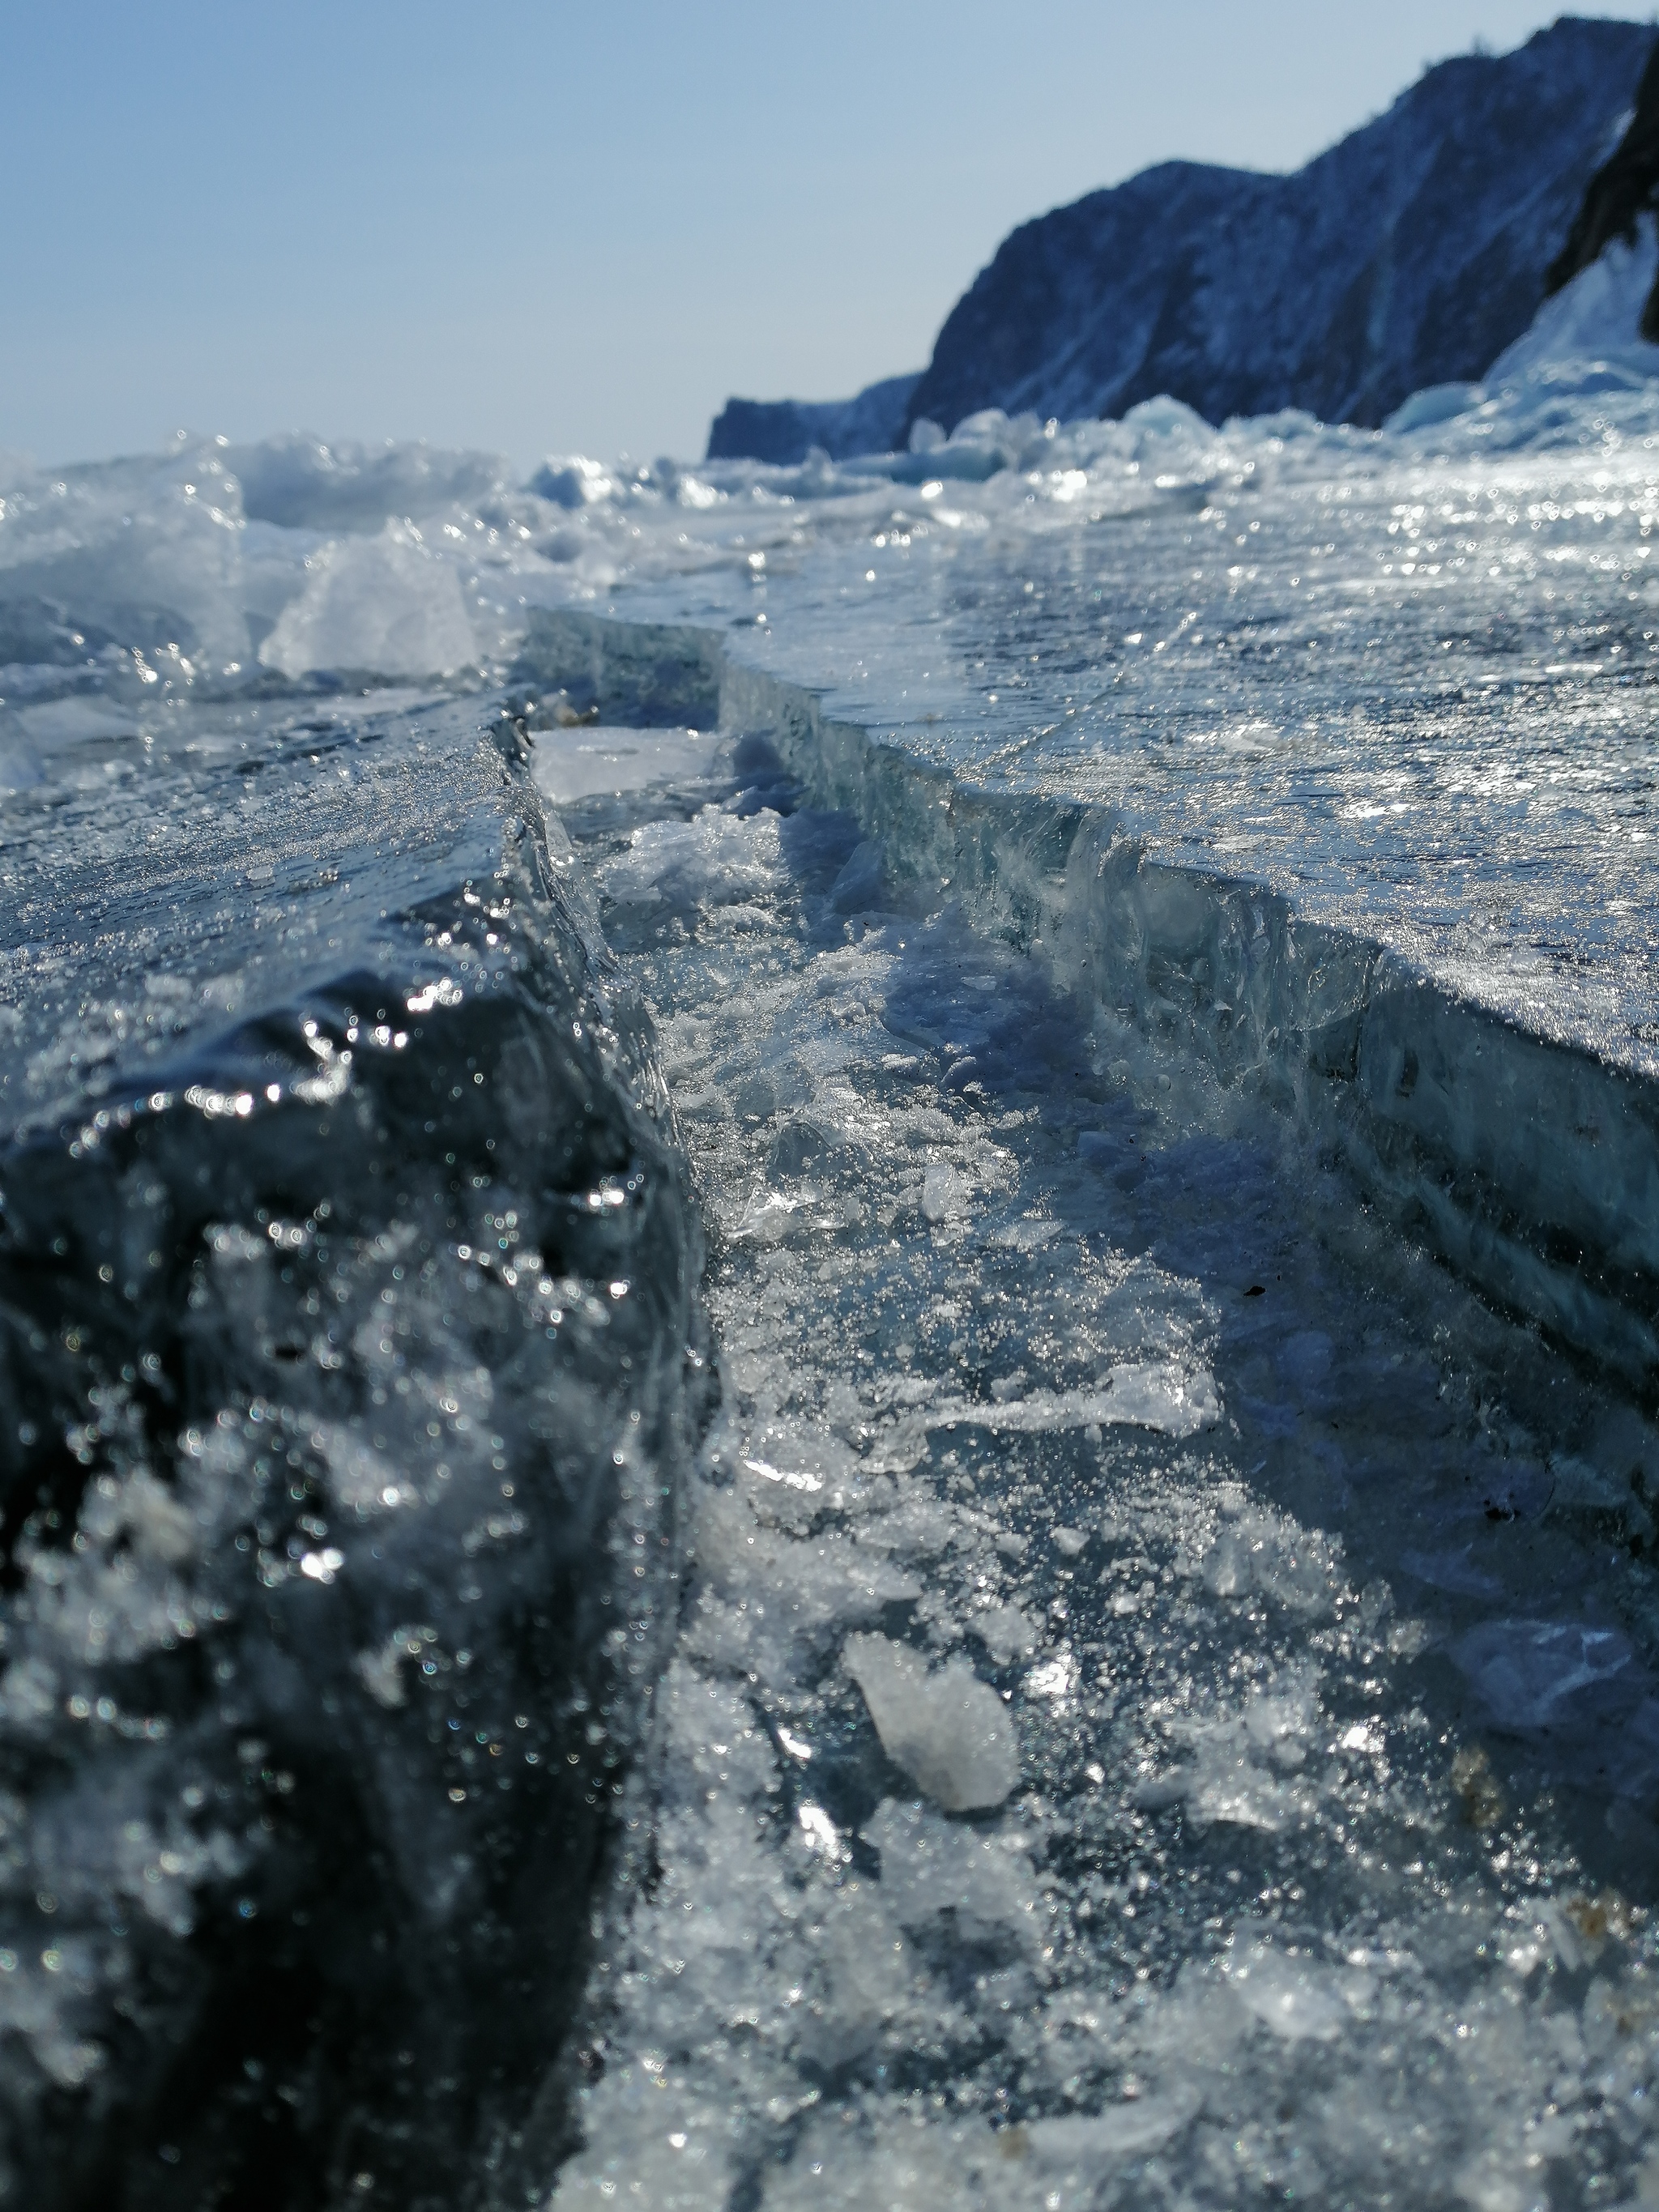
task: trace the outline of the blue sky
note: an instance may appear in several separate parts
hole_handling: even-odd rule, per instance
[[[1,9],[0,445],[52,461],[153,446],[177,427],[244,437],[301,426],[335,437],[417,436],[501,449],[526,464],[548,450],[696,453],[725,395],[834,397],[925,361],[944,313],[1014,222],[1170,155],[1289,168],[1388,104],[1431,58],[1518,43],[1554,11],[1504,1],[1162,0],[1153,4],[840,0],[834,5],[538,0],[282,1],[5,0]]]

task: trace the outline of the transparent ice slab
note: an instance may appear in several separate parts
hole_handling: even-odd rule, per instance
[[[822,690],[826,710],[875,729],[979,787],[1110,803],[1158,854],[1249,876],[1293,894],[1307,915],[1364,931],[1488,1006],[1633,1067],[1655,1066],[1652,688],[1659,633],[1651,562],[1659,468],[1650,419],[1619,429],[1620,393],[1561,402],[1584,444],[1504,450],[1501,410],[1396,437],[1251,423],[1217,434],[1124,425],[1124,452],[1091,455],[1080,430],[1029,442],[1022,463],[984,484],[840,485],[834,499],[799,483],[761,499],[740,492],[694,523],[695,573],[664,575],[669,549],[646,539],[622,587],[598,603],[617,613],[717,620],[742,658]]]

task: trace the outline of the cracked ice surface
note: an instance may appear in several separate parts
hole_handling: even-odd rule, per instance
[[[688,785],[672,747],[657,787],[572,803],[565,819],[599,878],[611,944],[659,1014],[666,1071],[707,1212],[724,1410],[696,1484],[695,1570],[647,1764],[627,1801],[625,1866],[599,1938],[582,2037],[581,2148],[554,2189],[555,2208],[889,2208],[1380,2204],[1513,2209],[1647,2201],[1659,2163],[1650,2111],[1659,2049],[1659,1961],[1648,1916],[1659,1747],[1650,1583],[1630,1553],[1644,1513],[1627,1471],[1652,1459],[1646,1426],[1383,1234],[1260,1112],[1106,1020],[1087,1034],[1042,964],[905,891],[844,817],[797,811],[764,746],[748,741]],[[574,739],[542,740],[544,787]]]

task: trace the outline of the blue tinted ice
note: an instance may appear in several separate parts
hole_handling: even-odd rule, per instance
[[[491,456],[284,439],[9,475],[0,491],[0,2198],[27,2205],[278,2200],[425,2208],[487,2198],[723,2207],[1276,2203],[1627,2203],[1650,2185],[1658,1655],[1653,1625],[1656,1148],[1650,776],[1659,386],[1617,329],[1652,258],[1650,241],[1587,274],[1487,383],[1423,393],[1375,434],[1287,417],[1213,428],[1165,400],[1112,424],[975,419],[905,453],[778,468],[550,457],[526,486]]]

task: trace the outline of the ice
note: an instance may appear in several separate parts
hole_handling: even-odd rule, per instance
[[[639,790],[653,784],[699,780],[706,771],[714,741],[690,729],[660,731],[631,728],[607,728],[584,723],[536,738],[533,770],[538,789],[556,805],[598,794]]]
[[[1495,1621],[1472,1631],[1454,1649],[1454,1656],[1499,1725],[1528,1730],[1554,1725],[1578,1725],[1633,1705],[1648,1685],[1641,1671],[1632,1668],[1631,1643],[1615,1627],[1532,1621]]]
[[[1183,2095],[1138,2097],[1097,2116],[1083,2118],[1054,2118],[1033,2123],[1024,2130],[1025,2155],[1037,2166],[1069,2174],[1086,2183],[1098,2175],[1101,2168],[1119,2159],[1145,2153],[1165,2143],[1196,2116],[1200,2100],[1190,2091]]]
[[[1542,360],[1517,381],[1430,396],[1391,433],[1359,433],[1291,416],[1212,428],[1170,403],[1149,403],[1117,424],[965,423],[952,441],[968,476],[938,466],[920,480],[710,464],[714,506],[659,510],[674,533],[672,574],[654,571],[648,498],[619,483],[609,501],[641,517],[640,549],[605,603],[619,614],[704,618],[726,629],[736,657],[820,690],[824,716],[854,720],[980,787],[1109,804],[1155,855],[1279,884],[1304,913],[1379,937],[1462,994],[1634,1065],[1646,1066],[1644,727],[1633,702],[1654,642],[1644,635],[1656,384],[1628,362]]]
[[[546,2087],[615,1774],[629,1754],[678,1601],[678,1502],[706,1374],[694,1297],[700,1250],[641,1009],[610,979],[568,847],[544,821],[511,725],[480,727],[475,707],[382,694],[344,723],[300,704],[167,745],[137,733],[55,737],[91,754],[91,785],[7,814],[3,854],[13,912],[31,931],[8,964],[0,1348],[6,1590],[0,1681],[0,2201],[43,2208],[90,2201],[137,2164],[211,2196],[317,2195],[342,2141],[381,2203],[443,2203]]]
[[[884,1752],[924,1793],[949,1812],[985,1810],[1000,1805],[1018,1783],[1018,1755],[1009,1722],[996,1693],[958,1659],[931,1672],[919,1655],[883,1636],[851,1637],[842,1649],[842,1662],[865,1697]]]
[[[34,2204],[102,2149],[141,2018],[190,2074],[190,2105],[252,2171],[296,2096],[318,2098],[368,2203],[454,2203],[504,2159],[525,2201],[719,2207],[1344,2203],[1620,2205],[1650,2185],[1659,2041],[1652,1905],[1659,1756],[1651,1367],[1650,579],[1659,384],[1602,336],[1641,272],[1612,263],[1499,377],[1419,397],[1382,434],[1285,417],[1212,426],[1167,400],[1104,424],[982,416],[907,453],[793,467],[558,461],[520,488],[489,456],[192,441],[141,459],[9,473],[0,526],[0,870],[15,923],[0,1004],[11,1514],[0,1686],[0,2091],[13,2195]],[[289,1988],[328,1959],[329,2030],[283,2045],[285,2003],[191,2010],[180,1960],[216,1988]]]
[[[1646,1899],[1656,1750],[1647,1568],[1611,1530],[1641,1526],[1628,1473],[1650,1446],[1613,1396],[1473,1303],[1297,1152],[1269,1099],[1232,1088],[1116,1009],[1076,998],[1059,951],[975,927],[886,779],[881,883],[849,917],[836,890],[869,826],[791,792],[752,721],[692,779],[574,799],[564,815],[598,878],[612,947],[660,1012],[666,1072],[720,1255],[708,1284],[723,1406],[695,1488],[694,1574],[654,1758],[628,1799],[631,1856],[605,1923],[582,2035],[581,2145],[553,2185],[551,2202],[1030,2207],[1109,2203],[1499,2203],[1629,2201],[1646,2168],[1656,2039]],[[1019,1762],[996,1802],[950,1809],[964,1769],[940,1752],[973,1708],[1003,1720]]]
[[[1345,1977],[1316,1958],[1291,1956],[1276,1946],[1271,1932],[1251,1942],[1249,1929],[1235,1929],[1227,1971],[1229,1984],[1240,1997],[1247,2012],[1286,2042],[1333,2041],[1340,2034],[1350,2012],[1364,2007],[1370,1986],[1364,1976],[1352,1972]]]
[[[131,649],[142,681],[181,675],[221,677],[248,659],[249,635],[239,598],[241,512],[240,489],[217,445],[184,441],[165,454],[15,476],[0,500],[0,663],[83,665],[109,644]]]
[[[243,512],[249,520],[296,531],[379,532],[388,520],[427,516],[459,507],[476,513],[500,500],[512,482],[511,467],[501,456],[477,453],[450,453],[416,441],[369,447],[297,434],[226,449],[222,458],[240,484]]]
[[[286,606],[258,650],[260,664],[294,679],[318,669],[343,669],[384,677],[449,675],[472,664],[479,657],[456,570],[434,556],[414,525],[388,521],[376,537],[331,542],[311,556],[305,588]]]
[[[1115,424],[974,416],[930,452],[793,468],[562,461],[518,489],[491,458],[408,447],[360,451],[295,438],[236,448],[194,440],[161,457],[12,474],[0,539],[6,714],[48,677],[58,692],[120,693],[153,723],[182,702],[289,671],[410,676],[501,665],[543,605],[591,605],[720,626],[740,656],[824,688],[825,712],[851,715],[982,785],[1112,803],[1155,852],[1278,884],[1308,913],[1378,935],[1463,994],[1638,1066],[1649,1062],[1643,868],[1645,752],[1636,682],[1655,647],[1643,614],[1656,400],[1646,352],[1609,343],[1654,247],[1613,250],[1544,311],[1528,352],[1483,386],[1422,395],[1382,434],[1287,416],[1213,428],[1170,400],[1149,400]],[[849,915],[881,898],[874,839],[837,895]],[[12,789],[38,788],[50,765],[12,733],[2,738]]]

